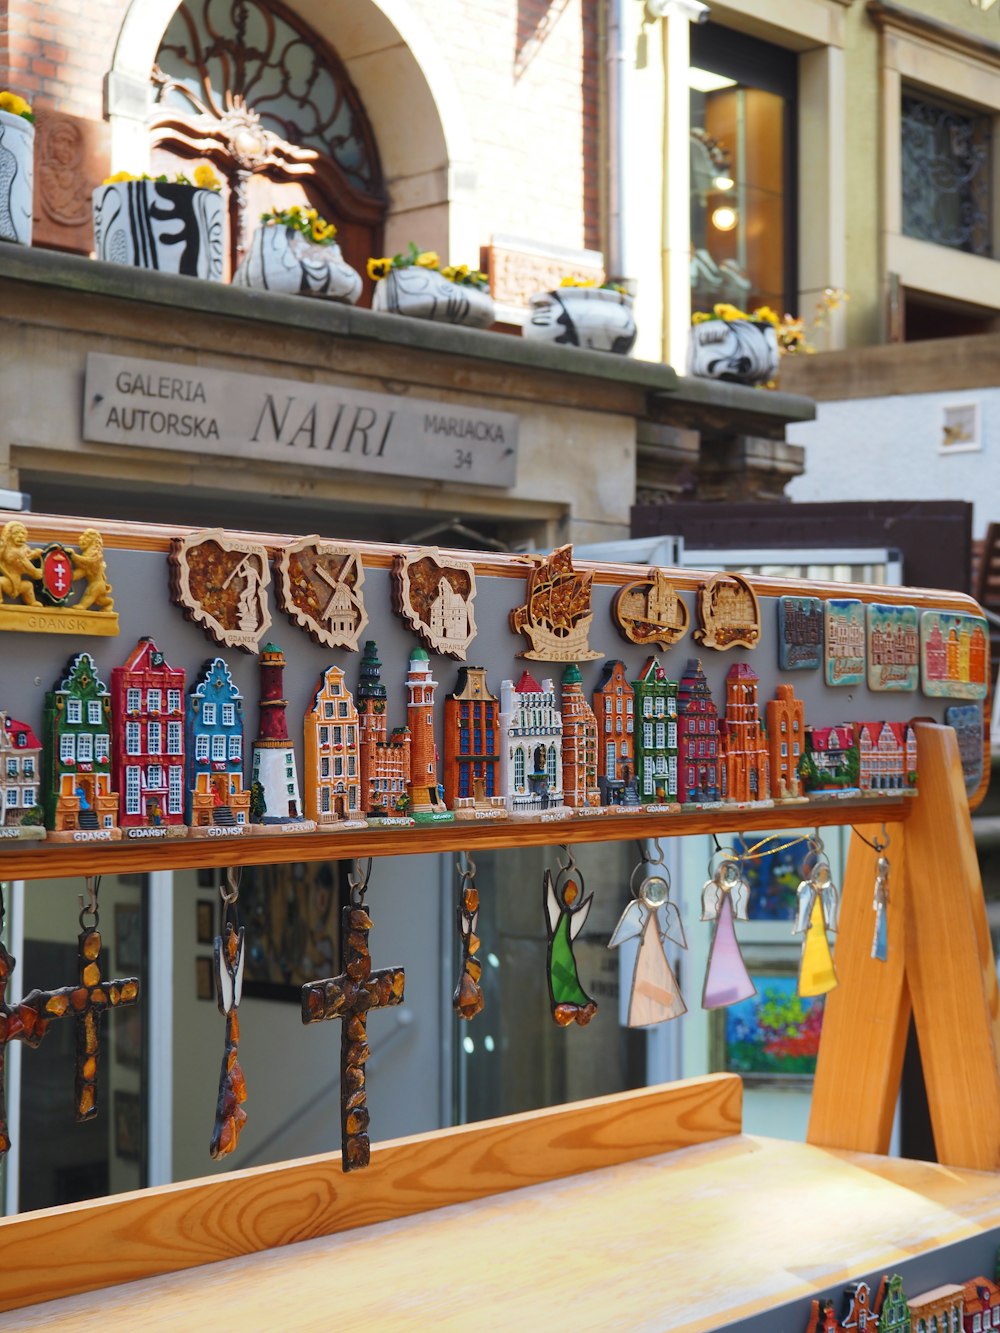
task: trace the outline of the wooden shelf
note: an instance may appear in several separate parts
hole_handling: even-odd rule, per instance
[[[68,876],[335,860],[369,856],[413,855],[518,846],[547,846],[712,833],[722,836],[737,832],[852,824],[898,823],[906,819],[913,801],[902,796],[781,805],[762,808],[729,807],[717,810],[603,816],[543,822],[500,820],[479,824],[469,821],[439,825],[279,835],[249,835],[241,838],[169,840],[158,842],[0,844],[0,877],[7,879],[42,879]]]

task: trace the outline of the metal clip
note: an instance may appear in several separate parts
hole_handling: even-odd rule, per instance
[[[352,906],[362,906],[369,882],[373,861],[372,857],[356,859],[348,876],[348,880],[350,888],[350,900]]]
[[[96,929],[99,921],[98,904],[98,893],[101,876],[85,876],[86,897],[82,894],[77,896],[80,905],[79,922],[81,930],[89,929],[83,918],[89,915],[93,918],[89,928]]]

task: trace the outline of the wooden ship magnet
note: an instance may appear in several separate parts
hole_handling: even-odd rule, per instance
[[[0,839],[45,839],[44,817],[40,801],[41,779],[41,742],[29,725],[0,712],[0,805],[2,812],[0,827]]]
[[[215,657],[205,664],[188,697],[186,724],[187,773],[186,785],[189,837],[203,839],[223,839],[244,836],[250,832],[250,789],[244,785],[244,733],[243,698],[223,658]]]
[[[661,568],[651,568],[646,578],[625,584],[615,595],[612,604],[612,618],[616,627],[627,641],[643,646],[660,645],[666,649],[678,642],[686,633],[689,622],[688,608],[677,590]]]
[[[0,530],[0,628],[40,633],[70,633],[75,635],[114,636],[119,633],[119,622],[107,574],[102,535],[97,529],[89,528],[81,533],[78,549],[54,541],[41,549],[29,546],[27,528],[21,520],[10,520]],[[74,583],[85,584],[74,601]]]
[[[125,797],[118,821],[125,839],[181,838],[186,836],[184,789],[185,767],[184,744],[184,670],[170,666],[151,638],[141,638],[123,666],[113,668],[111,675],[111,711],[113,736],[112,779],[114,788]]]
[[[323,831],[343,831],[367,827],[362,807],[359,745],[359,717],[351,692],[344,683],[344,671],[332,664],[323,673],[305,716],[304,730],[305,754],[305,803],[307,816]]]
[[[76,842],[121,840],[122,832],[118,825],[119,795],[112,787],[111,746],[111,704],[109,692],[98,676],[92,656],[82,652],[69,661],[65,675],[46,696],[43,714],[43,765],[42,800],[49,841]]]
[[[918,615],[916,607],[885,604],[868,604],[866,617],[867,637],[867,681],[869,689],[876,691],[915,691],[919,683],[919,665],[920,661]]]
[[[544,661],[569,663],[604,658],[604,653],[589,648],[588,637],[593,615],[591,599],[593,571],[575,571],[572,560],[572,545],[564,545],[545,558],[535,557],[535,565],[527,575],[525,603],[510,612],[509,621],[512,632],[523,634],[531,646],[517,655],[522,658]]]
[[[758,599],[750,583],[739,574],[721,573],[700,586],[697,598],[699,625],[692,637],[704,646],[722,651],[739,646],[751,649],[756,648],[760,640],[760,616]]]
[[[273,643],[267,643],[260,655],[260,715],[259,732],[253,748],[250,812],[254,832],[266,835],[315,831],[315,823],[304,816],[299,790],[297,764],[293,745],[288,733],[286,715],[287,701],[283,696],[283,674],[286,663],[281,649]]]
[[[173,541],[169,558],[171,599],[184,610],[185,618],[201,625],[210,638],[221,645],[255,653],[272,622],[266,592],[271,576],[267,550],[262,544],[232,536],[217,528],[198,531]]]
[[[476,591],[476,574],[472,563],[440,552],[435,548],[422,548],[412,553],[395,556],[392,573],[393,608],[414,632],[428,650],[465,661],[468,648],[477,632],[473,607]]]
[[[988,686],[989,634],[987,621],[983,617],[939,611],[924,611],[920,623],[921,665],[921,685],[924,694],[933,697],[950,697],[972,700],[985,699]]]
[[[277,603],[295,625],[305,630],[312,640],[322,646],[357,651],[359,637],[369,622],[361,590],[365,576],[360,555],[348,546],[310,536],[283,547],[275,558]]]

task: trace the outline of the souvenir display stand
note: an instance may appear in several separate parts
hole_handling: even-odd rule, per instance
[[[160,805],[147,806],[143,835],[0,843],[2,880],[854,825],[834,954],[839,984],[828,996],[806,1145],[742,1135],[740,1078],[726,1073],[372,1146],[368,1170],[343,1173],[340,1152],[0,1220],[0,1311],[20,1311],[4,1327],[81,1330],[128,1318],[146,1327],[187,1327],[217,1318],[250,1327],[804,1328],[811,1298],[1000,1237],[1000,999],[968,811],[984,794],[988,767],[962,757],[946,710],[973,699],[982,712],[989,659],[948,693],[933,669],[913,688],[871,688],[842,665],[784,671],[777,652],[781,618],[812,600],[913,609],[933,633],[979,623],[980,610],[967,596],[926,590],[734,579],[720,590],[716,575],[653,570],[644,591],[631,567],[435,551],[421,574],[418,548],[352,546],[363,566],[367,622],[352,652],[349,621],[358,624],[360,579],[331,564],[318,579],[328,591],[293,608],[269,590],[271,561],[300,539],[25,516],[31,548],[62,544],[70,560],[84,530],[100,527],[119,637],[86,638],[85,609],[4,634],[5,696],[0,709],[42,731],[43,692],[60,679],[67,655],[90,652],[103,681],[149,635],[192,687],[203,658],[222,656],[246,702],[247,752],[260,689],[260,747],[280,752],[303,786],[322,781],[304,770],[301,722],[318,680],[332,663],[360,698],[380,665],[388,728],[406,719],[413,747],[434,768],[416,727],[432,723],[443,768],[451,739],[442,705],[467,661],[485,666],[498,709],[525,667],[544,678],[580,663],[589,700],[607,663],[621,658],[636,682],[650,653],[661,653],[668,677],[699,659],[720,709],[728,683],[742,699],[782,700],[781,684],[793,683],[808,724],[825,731],[877,718],[902,739],[911,720],[916,735],[918,791],[726,792],[700,803],[661,791],[629,808],[629,776],[605,772],[601,807],[589,795],[568,809],[570,771],[512,790],[453,789],[413,762],[408,802],[365,824],[363,811],[316,799],[306,822],[297,794],[249,833],[168,837]],[[887,1158],[907,1030],[912,1011],[922,1052],[939,1165]],[[214,588],[240,570],[231,645],[209,639],[179,587],[178,552],[212,539],[231,552],[212,578]],[[555,577],[573,606],[558,656],[531,589]],[[872,894],[882,834],[891,838],[883,957],[874,959]],[[237,810],[237,776],[214,769],[218,805]],[[308,610],[350,646],[332,649],[298,619]],[[442,592],[440,570],[449,559],[472,567]],[[76,776],[63,790],[89,808],[91,784]],[[956,1258],[960,1283],[986,1264],[979,1255]],[[459,662],[431,658],[418,642],[437,642]],[[207,603],[194,566],[187,593]],[[253,761],[266,798],[266,755]]]

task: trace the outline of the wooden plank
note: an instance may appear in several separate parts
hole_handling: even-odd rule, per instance
[[[873,897],[877,855],[860,837],[852,837],[844,880],[835,952],[839,986],[826,997],[822,1034],[810,1113],[808,1141],[816,1145],[874,1153],[888,1153],[903,1064],[911,1008],[905,973],[905,873],[903,828],[899,824],[889,826],[891,864],[888,914],[888,961],[881,963],[870,957],[874,926]],[[879,824],[859,825],[858,833],[871,841],[882,831]],[[852,1095],[855,1089],[864,1089],[864,1095]]]
[[[942,1163],[993,1171],[1000,1168],[1000,1070],[997,1063],[1000,998],[980,876],[954,730],[948,727],[917,723],[920,791],[906,835],[906,890],[904,896],[907,975],[925,1075],[937,1156]]]
[[[765,1138],[740,1136],[382,1225],[23,1311],[2,1320],[5,1333],[104,1333],[109,1329],[324,1329],[332,1323],[347,1329],[437,1330],[466,1333],[471,1329],[628,1330],[632,1333],[703,1333],[769,1311],[781,1303],[837,1290],[862,1273],[889,1271],[925,1249],[981,1235],[1000,1224],[1000,1194],[995,1177],[922,1163],[841,1153]],[[177,1238],[164,1229],[165,1248]],[[793,1329],[776,1318],[771,1328]],[[105,1257],[95,1246],[94,1263]]]
[[[609,1096],[376,1145],[367,1171],[343,1175],[339,1152],[0,1220],[1,1310],[166,1273],[413,1214],[737,1134],[741,1129],[742,1083],[736,1075],[722,1074]],[[572,1226],[562,1239],[569,1245]]]
[[[290,863],[351,858],[484,850],[514,846],[549,846],[708,833],[729,834],[737,823],[742,831],[771,830],[778,824],[786,828],[846,824],[858,819],[896,821],[908,818],[912,798],[896,797],[876,798],[750,809],[733,806],[721,810],[605,816],[535,822],[500,820],[477,824],[470,821],[443,825],[278,835],[256,835],[215,841],[208,839],[86,844],[0,843],[0,878],[33,880],[73,875]]]

